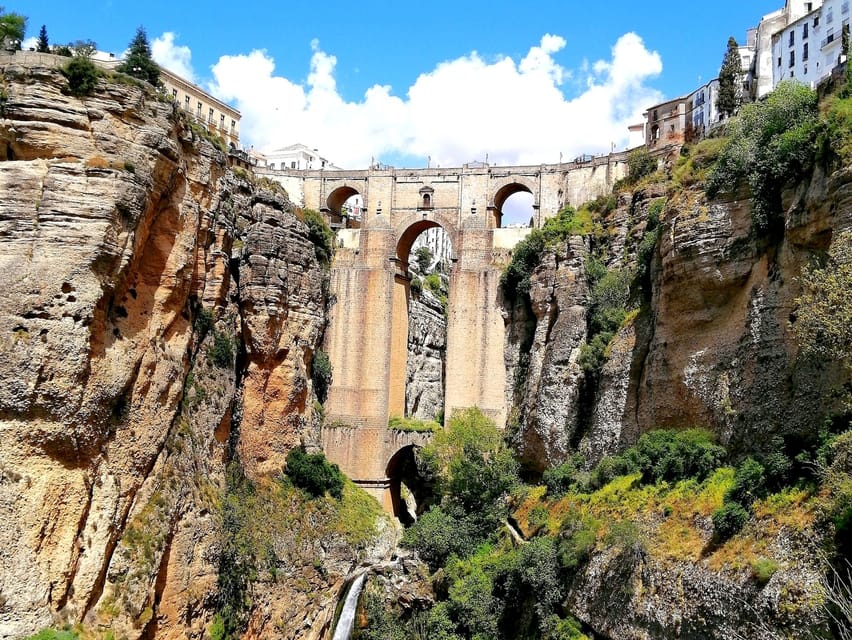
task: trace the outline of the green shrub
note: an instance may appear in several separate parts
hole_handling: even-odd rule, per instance
[[[417,295],[420,295],[422,288],[422,282],[420,278],[415,276],[411,279],[409,287],[411,292]]]
[[[309,454],[303,449],[299,447],[289,451],[286,460],[286,473],[295,486],[303,489],[314,497],[321,497],[327,492],[336,499],[341,499],[344,485],[344,476],[337,465],[328,462],[323,453]]]
[[[630,447],[618,456],[604,459],[593,471],[590,478],[590,486],[595,489],[600,488],[617,476],[640,472],[642,484],[655,484],[663,481],[672,482],[688,479],[703,480],[725,460],[727,454],[723,446],[715,444],[711,433],[698,429],[675,430],[660,429],[649,432],[641,436],[637,444]]]
[[[440,429],[440,424],[435,420],[422,420],[410,417],[405,418],[397,416],[392,416],[388,422],[388,428],[394,430],[406,432],[420,432],[431,433]]]
[[[43,629],[37,633],[28,637],[26,640],[76,640],[79,638],[78,634],[69,628],[60,630],[48,628],[49,629]]]
[[[212,327],[213,327],[214,319],[212,310],[201,307],[199,307],[193,322],[193,328],[198,337],[198,341],[202,341]]]
[[[582,517],[575,513],[569,513],[564,518],[561,525],[557,548],[559,556],[560,565],[567,570],[575,571],[589,559],[597,543],[597,536],[601,523],[589,517]]]
[[[305,209],[303,212],[303,220],[308,228],[308,236],[310,240],[314,245],[316,258],[322,266],[329,266],[334,252],[334,233],[320,213],[312,209]]]
[[[214,342],[210,352],[210,356],[211,360],[216,367],[223,368],[229,368],[233,365],[234,351],[234,346],[232,338],[227,333],[216,331],[214,334]]]
[[[728,128],[729,138],[708,178],[707,193],[712,198],[720,193],[731,192],[743,181],[750,187],[753,199],[752,222],[754,230],[759,233],[780,229],[782,222],[781,192],[785,186],[800,178],[808,170],[815,160],[819,133],[818,100],[816,92],[801,84],[784,81],[762,101],[748,104],[741,109],[738,117],[731,120]]]
[[[630,152],[627,159],[628,171],[626,178],[630,184],[635,184],[643,178],[650,175],[656,171],[657,167],[657,161],[646,148],[640,147]]]
[[[765,558],[758,558],[752,561],[751,566],[752,578],[760,585],[765,585],[777,571],[779,567],[777,562],[771,559]]]
[[[89,58],[85,57],[74,57],[62,68],[62,72],[68,81],[69,85],[69,89],[72,94],[79,97],[88,96],[94,91],[100,74],[97,68]]]
[[[530,279],[533,272],[540,262],[545,251],[553,249],[572,235],[584,235],[596,231],[598,227],[592,220],[590,208],[578,212],[571,206],[562,209],[556,216],[545,221],[541,229],[535,229],[523,240],[516,245],[512,254],[512,259],[501,276],[500,283],[506,298],[513,301],[520,295],[527,294],[531,284]]]
[[[766,495],[764,468],[761,464],[752,458],[748,458],[737,468],[733,485],[725,496],[725,502],[735,502],[745,507],[749,507],[756,500]]]
[[[428,275],[423,279],[423,283],[428,290],[436,295],[441,293],[443,289],[442,281],[440,277],[437,273],[433,273]]]
[[[426,274],[431,266],[434,257],[428,246],[423,245],[416,250],[415,255],[417,265],[421,274]]]
[[[331,385],[333,377],[333,367],[327,354],[323,351],[319,349],[314,354],[311,370],[311,375],[314,391],[320,403],[324,403],[327,398],[328,391]]]
[[[584,462],[581,455],[576,456],[558,466],[549,468],[543,472],[542,480],[547,488],[547,492],[549,496],[557,497],[577,488],[583,473],[583,466]]]
[[[476,524],[468,518],[458,518],[448,513],[439,506],[434,506],[417,520],[415,524],[405,530],[401,542],[403,546],[416,550],[422,560],[434,570],[444,565],[447,559],[452,555],[463,557],[471,554],[483,535],[476,530]]]
[[[720,508],[713,513],[712,518],[714,527],[715,537],[721,542],[728,540],[741,530],[749,518],[749,513],[740,504],[733,502],[727,502]]]
[[[527,518],[528,524],[537,532],[546,527],[549,519],[549,511],[546,506],[539,504],[532,508]]]
[[[582,628],[579,622],[573,618],[569,617],[564,619],[553,614],[542,623],[542,640],[589,640],[588,636],[582,632]]]

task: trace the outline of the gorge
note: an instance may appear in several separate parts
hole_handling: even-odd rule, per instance
[[[0,394],[0,638],[27,638],[48,627],[86,638],[332,638],[336,605],[352,575],[370,566],[353,637],[431,637],[655,638],[844,637],[830,600],[830,565],[848,553],[852,474],[849,429],[849,289],[852,166],[843,94],[798,109],[816,121],[809,144],[820,152],[774,184],[778,208],[763,226],[754,221],[756,182],[732,180],[708,196],[712,166],[726,166],[725,138],[712,138],[654,156],[649,171],[631,176],[638,153],[587,199],[563,198],[519,243],[498,244],[493,210],[465,211],[455,232],[445,212],[414,206],[409,221],[388,226],[389,210],[368,231],[332,234],[320,212],[300,208],[277,181],[229,166],[227,155],[154,87],[115,74],[100,77],[90,96],[71,96],[57,56],[0,56],[0,85],[5,96],[0,130],[1,245],[0,332],[5,333]],[[415,233],[440,223],[454,240],[446,311],[431,291],[412,294],[409,255]],[[406,467],[416,497],[405,534],[379,500]],[[361,488],[312,457],[304,467],[322,478],[317,492],[295,478],[292,451],[323,453],[346,471],[365,468]],[[388,418],[439,418],[444,401],[434,389],[442,348],[447,358],[445,427],[391,428]],[[386,338],[402,349],[348,368],[346,360]],[[739,529],[722,536],[721,510],[738,515],[745,513]],[[332,365],[327,397],[320,374],[324,357]],[[499,328],[496,346],[478,328],[486,325]],[[481,299],[461,300],[471,290],[486,292]],[[484,397],[478,412],[465,399]],[[359,295],[375,306],[354,308]]]

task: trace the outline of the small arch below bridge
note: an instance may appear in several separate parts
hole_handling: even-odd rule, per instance
[[[386,475],[390,483],[389,489],[392,512],[402,525],[407,527],[414,523],[431,505],[434,499],[434,490],[433,483],[425,478],[418,467],[417,452],[420,448],[416,443],[404,447],[395,452],[388,462],[386,469]]]

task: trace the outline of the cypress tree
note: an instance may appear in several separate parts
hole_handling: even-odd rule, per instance
[[[740,90],[742,67],[741,59],[739,54],[737,41],[731,36],[728,41],[727,48],[719,74],[719,89],[716,101],[716,106],[719,112],[725,117],[730,117],[736,112],[741,103],[741,94]]]
[[[130,44],[128,54],[123,64],[118,67],[118,71],[148,82],[156,86],[160,83],[159,77],[160,73],[158,65],[153,61],[151,50],[144,27],[141,26],[137,28],[136,34]]]
[[[46,26],[42,24],[39,34],[36,45],[36,51],[40,53],[50,53],[50,49],[49,42],[47,34]]]

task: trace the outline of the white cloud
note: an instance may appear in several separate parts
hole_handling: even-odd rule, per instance
[[[33,37],[29,37],[22,40],[21,44],[21,48],[23,51],[27,51],[31,49],[36,49],[38,40],[34,35]]]
[[[151,46],[152,58],[160,65],[191,82],[195,82],[195,76],[191,62],[191,49],[187,46],[175,44],[176,35],[172,32],[165,32],[151,42]]]
[[[208,88],[221,98],[233,102],[242,113],[241,136],[243,143],[266,151],[298,142],[314,147],[338,165],[351,168],[367,167],[372,157],[385,160],[389,155],[431,157],[434,165],[454,166],[489,155],[490,162],[499,164],[557,162],[561,151],[566,160],[584,153],[609,152],[611,143],[622,149],[628,140],[628,125],[639,121],[645,108],[662,100],[661,94],[646,84],[663,70],[659,54],[647,50],[639,36],[628,32],[613,45],[609,59],[586,63],[576,70],[565,69],[554,57],[568,45],[562,36],[547,34],[518,63],[507,55],[488,62],[475,53],[439,64],[432,70],[419,76],[403,98],[393,94],[389,86],[373,85],[360,101],[346,101],[339,95],[335,79],[336,58],[322,50],[316,40],[311,43],[313,52],[307,82],[299,83],[275,74],[275,62],[263,49],[236,56],[223,56],[212,68],[214,80]],[[579,87],[578,96],[567,96],[563,86]]]

